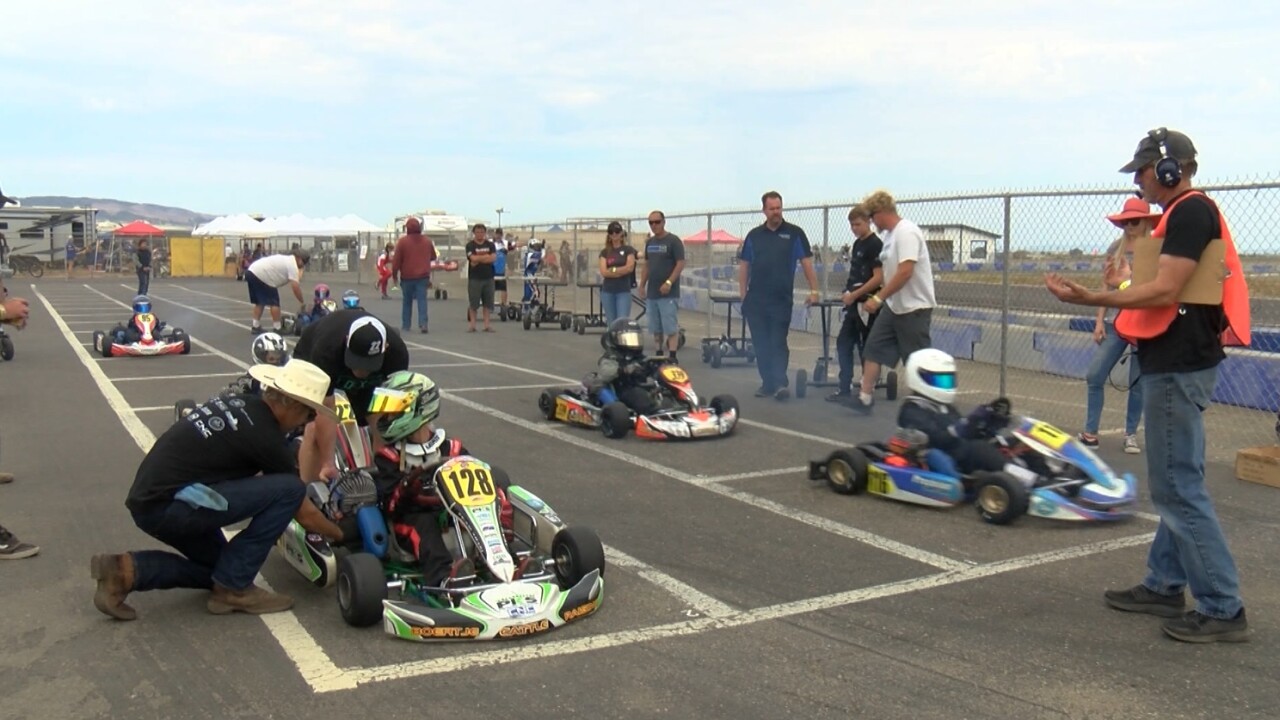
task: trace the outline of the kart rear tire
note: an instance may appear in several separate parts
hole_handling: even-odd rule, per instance
[[[546,389],[539,395],[538,406],[540,411],[546,420],[553,420],[555,413],[557,391],[552,389]]]
[[[730,410],[739,412],[739,404],[735,397],[727,394],[714,396],[710,402],[710,406],[718,415],[722,415]]]
[[[573,321],[571,316],[567,315],[561,315],[559,321],[560,327],[562,331],[568,331],[570,328]]]
[[[341,558],[338,563],[337,590],[338,605],[344,621],[355,627],[368,627],[377,623],[382,617],[383,609],[382,602],[387,596],[386,575],[378,558],[371,554],[360,552]]]
[[[680,329],[678,335],[678,350],[683,349],[686,343],[686,335],[684,329]]]
[[[175,416],[175,422],[182,420],[185,416],[196,408],[197,404],[194,400],[188,399],[182,399],[175,402],[174,406]]]
[[[522,326],[525,331],[530,330],[532,325],[532,315],[529,313],[524,313],[521,318],[522,322]]]
[[[112,357],[113,340],[111,335],[107,333],[102,333],[99,345],[100,353],[104,358],[108,358]]]
[[[897,399],[898,393],[898,376],[896,372],[892,370],[888,372],[886,379],[886,399],[892,401]]]
[[[7,361],[11,361],[15,355],[15,347],[12,341],[9,337],[6,336],[0,339],[0,359]]]
[[[866,456],[861,450],[855,448],[848,450],[843,450],[832,452],[825,463],[824,474],[828,487],[837,494],[856,495],[864,493],[867,487],[868,473],[868,460]]]
[[[625,437],[631,428],[631,411],[623,402],[615,401],[604,406],[601,413],[601,422],[600,427],[603,434],[607,437],[613,439],[620,439]]]
[[[172,334],[173,341],[181,341],[183,346],[181,354],[190,354],[192,343],[190,338],[182,328],[175,328]]]
[[[796,372],[795,385],[795,396],[798,398],[803,398],[807,395],[808,376],[806,371],[802,369]]]
[[[603,578],[606,563],[602,543],[594,530],[585,526],[569,526],[558,531],[552,541],[552,557],[555,561],[555,573],[563,589],[569,589],[578,583],[593,570],[597,570]]]
[[[717,369],[721,367],[723,358],[721,350],[719,346],[716,346],[711,349],[709,361],[712,368]]]
[[[975,506],[981,518],[987,523],[1001,525],[1010,523],[1027,512],[1029,505],[1029,493],[1026,487],[1021,481],[1005,472],[986,472],[975,475]]]
[[[506,309],[506,315],[508,320],[514,321],[520,318],[520,309],[516,306],[509,305]]]

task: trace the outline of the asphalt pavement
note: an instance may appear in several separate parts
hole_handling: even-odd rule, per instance
[[[594,366],[599,337],[498,322],[496,334],[466,334],[461,283],[446,301],[431,301],[431,334],[408,333],[413,367],[432,376],[446,392],[440,424],[477,454],[506,468],[571,522],[595,527],[607,547],[606,598],[598,614],[548,635],[490,644],[411,644],[342,623],[332,591],[311,588],[278,556],[267,559],[264,581],[297,599],[293,611],[264,617],[209,615],[202,592],[176,590],[134,595],[138,621],[117,623],[93,609],[90,555],[158,546],[133,526],[122,502],[146,446],[169,425],[173,400],[215,393],[248,363],[250,340],[244,286],[231,280],[156,280],[150,293],[160,319],[188,330],[196,343],[191,356],[100,359],[88,347],[91,332],[125,318],[133,289],[116,278],[45,280],[10,280],[11,293],[32,299],[32,323],[14,336],[18,355],[1,366],[3,466],[19,480],[0,489],[0,522],[43,551],[33,559],[0,563],[0,718],[284,718],[550,716],[714,718],[1273,718],[1279,716],[1280,573],[1273,559],[1280,537],[1276,489],[1235,481],[1227,464],[1209,464],[1209,486],[1241,569],[1253,638],[1248,644],[1192,646],[1165,639],[1155,618],[1108,611],[1100,593],[1139,581],[1155,523],[1144,491],[1141,516],[1110,526],[1080,526],[1024,518],[1008,527],[985,526],[971,508],[931,509],[873,498],[839,496],[806,478],[805,463],[828,450],[886,434],[897,406],[884,400],[870,419],[821,400],[821,390],[788,402],[754,399],[755,369],[739,361],[712,370],[691,346],[680,356],[701,395],[734,394],[745,419],[730,437],[685,445],[617,439],[541,420],[536,404],[539,388],[568,383]],[[1027,379],[1016,386],[1026,412],[1051,413],[1050,386]],[[1122,455],[1116,442],[1103,445],[1103,458],[1142,477],[1143,457]],[[367,288],[365,305],[396,327],[400,303],[377,300]],[[795,335],[800,362],[814,353],[813,336]],[[695,345],[704,320],[689,319]]]

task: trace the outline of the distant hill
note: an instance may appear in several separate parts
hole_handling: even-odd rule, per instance
[[[92,207],[98,210],[97,221],[112,221],[123,224],[133,220],[140,219],[159,225],[166,225],[190,227],[211,221],[216,216],[180,208],[151,204],[99,198],[59,196],[33,196],[18,198],[23,206]]]

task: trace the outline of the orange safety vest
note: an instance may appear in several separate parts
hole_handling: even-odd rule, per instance
[[[1251,321],[1248,291],[1243,269],[1226,220],[1215,202],[1214,206],[1218,213],[1224,247],[1224,260],[1226,275],[1224,279],[1221,302],[1228,325],[1221,335],[1221,343],[1225,346],[1248,346],[1251,341]],[[1164,333],[1180,312],[1181,303],[1174,303],[1168,306],[1145,308],[1129,308],[1120,310],[1115,321],[1115,327],[1118,334],[1131,343],[1156,337]],[[1164,239],[1167,221],[1174,207],[1193,195],[1205,196],[1201,191],[1193,191],[1185,194],[1166,209],[1152,233],[1152,238]]]

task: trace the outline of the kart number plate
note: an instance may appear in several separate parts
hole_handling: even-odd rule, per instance
[[[569,418],[570,410],[569,405],[562,399],[558,398],[556,402],[555,416],[557,420],[564,421]]]
[[[354,413],[350,402],[345,395],[335,395],[335,399],[334,410],[338,421],[350,420],[354,420]]]
[[[884,495],[890,494],[896,489],[887,472],[874,466],[868,466],[867,488],[869,493]]]
[[[1037,441],[1054,450],[1060,450],[1067,442],[1070,437],[1057,428],[1044,422],[1036,422],[1028,431],[1028,436]]]
[[[662,377],[668,381],[674,383],[684,383],[689,381],[689,376],[682,368],[669,365],[663,367],[660,372]]]
[[[451,459],[437,470],[437,484],[451,500],[464,507],[477,507],[491,504],[497,499],[490,468],[487,464],[473,458],[462,457]]]

